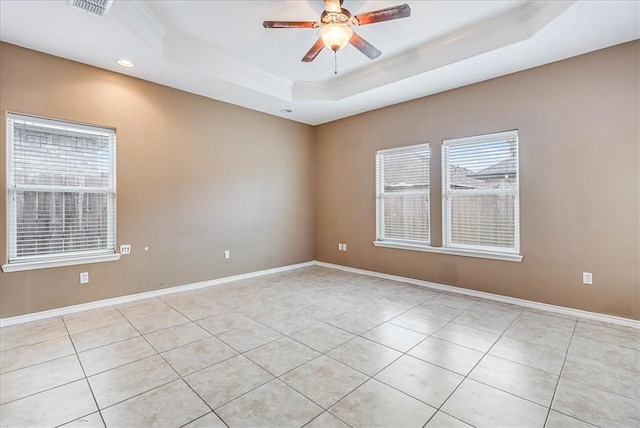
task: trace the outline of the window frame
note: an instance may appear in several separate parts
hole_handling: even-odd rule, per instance
[[[442,158],[441,162],[442,180],[442,249],[458,251],[474,254],[491,256],[504,260],[521,261],[520,248],[520,196],[519,140],[518,129],[501,132],[444,140],[442,144]],[[510,248],[465,244],[456,244],[452,243],[451,214],[451,206],[452,198],[458,195],[508,195],[514,197],[514,248]],[[472,144],[497,142],[504,140],[515,140],[516,149],[515,156],[516,173],[515,182],[516,186],[512,188],[497,188],[464,190],[462,189],[450,189],[450,172],[447,160],[446,151],[448,147]]]
[[[386,149],[381,149],[376,151],[375,165],[376,171],[375,177],[376,183],[376,239],[373,245],[397,248],[429,248],[431,239],[431,218],[430,214],[431,208],[431,197],[430,193],[431,187],[431,177],[429,176],[427,199],[427,208],[426,210],[428,222],[428,241],[419,241],[406,239],[388,238],[384,236],[384,177],[384,172],[380,173],[382,159],[384,155],[402,153],[408,153],[419,150],[428,152],[429,174],[430,175],[431,154],[430,143],[424,143]],[[416,191],[403,193],[404,194],[422,195],[425,192]]]
[[[5,163],[6,171],[6,264],[2,265],[2,271],[9,272],[100,262],[119,260],[120,256],[116,251],[117,235],[116,148],[116,131],[112,128],[82,124],[61,120],[17,113],[7,112],[6,117],[6,159]],[[91,193],[101,193],[109,195],[111,205],[108,211],[107,230],[106,234],[107,240],[106,248],[93,250],[42,254],[11,258],[11,243],[17,243],[17,228],[15,224],[17,220],[17,204],[13,202],[16,193],[22,190],[39,192]],[[22,186],[16,186],[13,168],[14,138],[14,129],[15,123],[22,123],[55,131],[79,133],[87,135],[98,135],[109,140],[109,186],[105,188],[87,188],[77,187],[78,190],[74,192],[71,186],[34,185]]]

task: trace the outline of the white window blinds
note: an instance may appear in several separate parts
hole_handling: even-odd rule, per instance
[[[516,131],[498,133],[444,141],[442,148],[443,188],[443,246],[447,247],[490,252],[519,253],[519,181],[518,158],[518,135]]]
[[[379,150],[376,155],[377,221],[377,240],[382,241],[413,244],[418,245],[429,245],[430,239],[430,213],[429,194],[430,190],[429,175],[429,144],[411,146],[384,150]]]
[[[25,261],[57,259],[87,255],[115,253],[116,222],[115,151],[115,130],[82,125],[48,119],[9,114],[7,125],[8,240],[8,262],[12,263]]]

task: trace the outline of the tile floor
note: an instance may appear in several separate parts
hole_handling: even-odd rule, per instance
[[[314,267],[8,327],[1,329],[0,426],[131,427],[347,427],[640,427],[640,332],[635,329],[564,316],[318,267]]]

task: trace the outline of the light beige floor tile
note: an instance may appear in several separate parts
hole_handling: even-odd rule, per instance
[[[204,415],[210,411],[209,407],[181,380],[176,380],[168,384],[159,387],[102,410],[102,415],[108,427],[150,427],[159,423],[167,427],[178,427],[188,423]]]
[[[261,324],[256,323],[225,332],[217,335],[218,338],[240,352],[245,352],[278,339],[283,336],[281,334]]]
[[[185,381],[202,397],[211,408],[215,409],[249,391],[273,379],[272,375],[242,355],[239,355],[190,375],[185,377]]]
[[[528,311],[524,311],[517,318],[518,323],[530,325],[541,326],[545,328],[558,330],[567,333],[572,333],[576,326],[576,320],[559,317],[554,314],[546,313],[536,313]]]
[[[385,323],[368,331],[361,336],[365,338],[397,350],[401,352],[405,352],[416,345],[427,337],[427,336],[421,333],[388,323]]]
[[[320,323],[304,329],[303,329],[291,334],[290,337],[322,353],[323,353],[355,337],[354,335],[345,331],[324,323]]]
[[[88,377],[89,376],[148,357],[157,353],[142,337],[137,337],[79,353],[78,355]]]
[[[487,352],[500,336],[497,334],[484,331],[456,324],[450,323],[438,331],[432,336],[451,342],[477,350],[481,352]]]
[[[319,323],[319,321],[308,316],[308,314],[301,310],[297,309],[298,310],[291,311],[284,314],[277,314],[273,316],[264,318],[261,322],[265,325],[283,334],[289,334],[313,325]]]
[[[469,375],[470,378],[534,402],[549,408],[558,382],[558,376],[553,374],[489,355],[487,355]]]
[[[160,356],[157,355],[98,374],[89,378],[90,384],[98,404],[101,409],[102,409],[162,385],[178,378],[178,376],[175,372]]]
[[[638,328],[628,325],[614,324],[614,323],[597,320],[580,317],[577,319],[579,323],[583,323],[588,324],[605,327],[633,333],[638,334]],[[557,316],[559,314],[553,314]]]
[[[0,404],[4,404],[11,401],[84,378],[84,374],[75,354],[66,357],[27,367],[0,375]]]
[[[447,398],[462,381],[463,377],[454,373],[418,359],[405,355],[400,358],[375,376],[376,379],[393,387],[436,408],[440,407]]]
[[[145,334],[175,326],[189,322],[190,320],[165,303],[158,299],[149,299],[139,302],[134,302],[130,304],[119,306],[118,309],[141,334]]]
[[[474,297],[466,296],[465,295],[446,292],[443,292],[436,296],[430,301],[438,305],[446,305],[446,306],[460,309],[465,310],[473,306],[481,300]]]
[[[312,402],[286,385],[277,378],[268,383],[215,410],[225,422],[231,426],[256,427],[301,427],[321,413],[322,409]]]
[[[327,412],[325,412],[320,415],[304,426],[304,428],[349,428],[349,426],[339,419],[333,415]]]
[[[34,344],[11,349],[0,353],[0,373],[4,373],[55,359],[76,353],[68,335],[58,338]]]
[[[390,323],[428,335],[432,334],[447,324],[449,320],[434,317],[430,317],[421,312],[415,311],[409,311],[389,320]]]
[[[431,419],[427,424],[425,428],[471,428],[471,426],[445,413],[438,411]]]
[[[0,406],[0,427],[54,427],[74,420],[80,417],[98,411],[86,380],[82,379],[75,382],[52,389]]]
[[[640,425],[640,401],[604,391],[598,388],[567,379],[561,377],[552,405],[552,409],[598,426],[610,428],[636,427]]]
[[[407,310],[391,306],[372,301],[358,306],[353,309],[354,311],[370,317],[378,319],[382,321],[387,321],[397,316],[406,311]]]
[[[543,426],[548,412],[547,408],[469,379],[466,379],[443,405],[441,410],[475,427],[539,427]]]
[[[582,322],[578,322],[575,331],[575,335],[581,337],[609,344],[640,350],[640,332],[637,328],[635,331],[624,330],[607,326]]]
[[[440,300],[436,300],[437,296],[432,299],[428,300],[412,309],[411,312],[418,312],[430,317],[443,319],[450,321],[462,313],[466,309],[453,306],[449,306]],[[476,303],[474,301],[470,304]]]
[[[61,428],[105,428],[102,418],[99,412],[95,412],[77,419],[67,424],[61,426]]]
[[[351,333],[359,335],[372,328],[382,323],[384,321],[351,311],[347,311],[335,317],[329,321],[329,324],[347,331]]]
[[[63,316],[64,321],[68,330],[71,335],[106,326],[119,323],[126,321],[120,312],[113,306],[79,312]]]
[[[60,316],[53,318],[49,318],[11,326],[5,327],[0,330],[0,350],[3,351],[22,346],[30,345],[62,337],[68,336],[67,330]]]
[[[547,346],[562,352],[566,352],[573,333],[573,328],[575,321],[568,320],[556,317],[526,312],[521,314],[504,333],[505,336],[517,339],[539,345]]]
[[[138,331],[126,320],[122,322],[101,327],[80,333],[71,335],[71,338],[76,348],[77,352],[81,352],[96,348],[139,336]]]
[[[371,379],[329,409],[330,412],[348,424],[354,427],[403,427],[407,428],[414,427],[422,427],[435,412],[435,409],[378,381]]]
[[[159,352],[164,352],[211,336],[212,335],[195,323],[192,322],[145,335],[145,337],[150,344]]]
[[[210,412],[205,415],[184,426],[184,428],[227,428],[227,426],[214,412]]]
[[[215,337],[212,337],[179,347],[161,354],[167,361],[181,376],[185,376],[196,371],[237,355],[236,351]]]
[[[569,356],[575,356],[602,361],[609,365],[629,370],[640,371],[640,351],[630,348],[601,342],[579,336],[573,336],[568,353]]]
[[[433,337],[429,337],[408,352],[409,355],[460,374],[466,376],[480,360],[484,355],[484,353],[447,341]]]
[[[478,306],[476,305],[467,310],[454,319],[452,322],[470,327],[490,332],[499,334],[503,333],[512,322],[518,316],[519,312],[507,311],[496,309],[492,310],[484,306]]]
[[[545,428],[593,428],[595,425],[590,424],[571,417],[555,411],[551,410],[549,414]]]
[[[218,303],[204,291],[199,290],[190,292],[171,294],[161,298],[163,301],[187,317],[192,320],[197,320],[224,313],[229,311],[229,309]]]
[[[391,293],[376,299],[375,302],[386,306],[389,306],[404,310],[407,310],[423,302],[425,300],[418,298],[414,297],[395,293]]]
[[[197,323],[212,334],[216,335],[232,329],[239,328],[249,324],[256,323],[251,318],[236,312],[229,312],[213,316],[198,320]]]
[[[322,407],[326,409],[363,383],[369,378],[367,376],[343,364],[325,356],[321,356],[283,375],[280,379]]]
[[[565,359],[565,352],[560,351],[543,345],[534,344],[505,336],[502,336],[489,352],[489,354],[521,364],[542,370],[554,374],[559,375]]]
[[[562,373],[562,377],[587,384],[596,387],[605,391],[621,395],[636,400],[640,400],[640,371],[630,370],[610,364],[606,361],[584,358],[576,354],[569,354],[565,363]]]
[[[255,349],[244,355],[268,371],[275,376],[279,376],[295,368],[320,355],[318,352],[302,344],[287,337],[284,337]]]
[[[363,338],[359,337],[355,338],[329,351],[327,355],[345,364],[370,376],[374,375],[402,355],[400,352]]]

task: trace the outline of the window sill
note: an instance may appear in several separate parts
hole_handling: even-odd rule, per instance
[[[23,262],[19,262],[2,265],[2,272],[14,272],[39,269],[77,265],[101,262],[116,261],[120,259],[120,254],[115,253],[115,254],[75,257],[66,259],[43,260]]]
[[[374,241],[375,246],[380,247],[418,251],[429,252],[433,253],[451,255],[498,260],[516,262],[522,262],[523,256],[519,254],[513,254],[489,252],[484,252],[468,250],[457,249],[408,244],[404,243],[397,243],[381,241]]]

